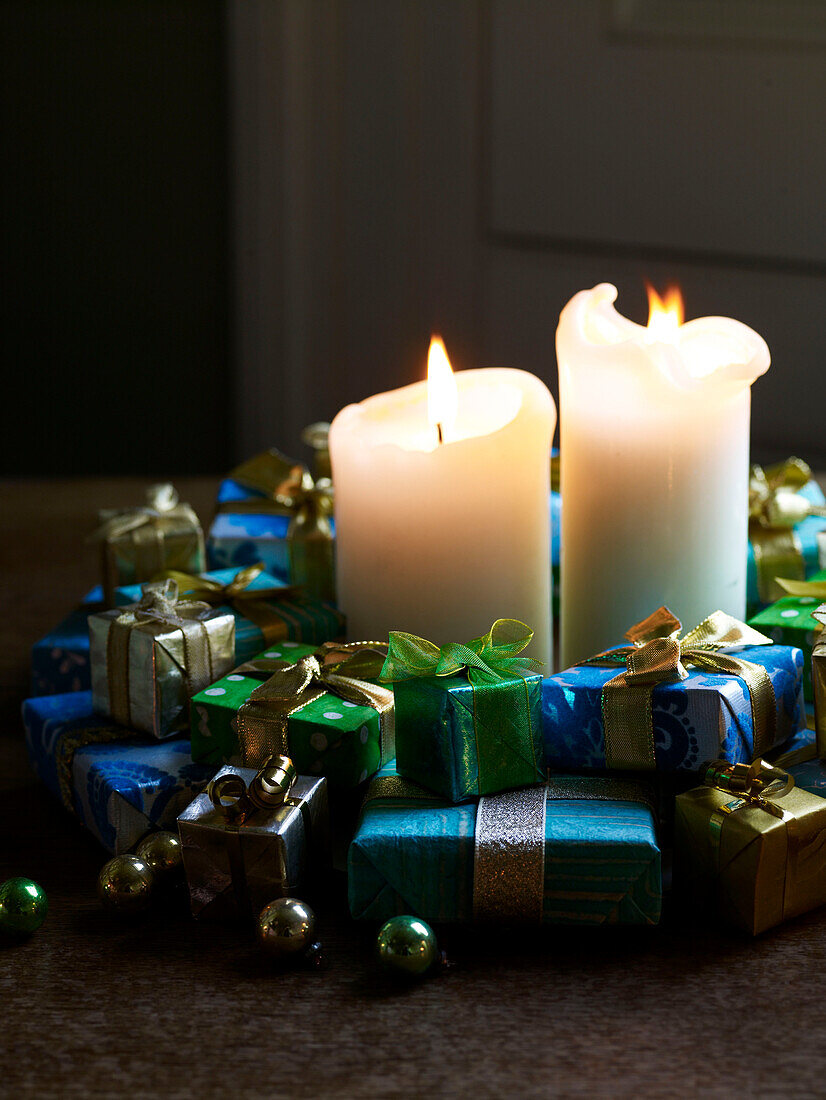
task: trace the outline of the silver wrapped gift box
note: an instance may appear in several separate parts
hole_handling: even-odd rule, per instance
[[[215,787],[228,776],[238,776],[248,787],[260,773],[255,770],[225,766],[215,777],[209,791],[198,796],[177,819],[193,917],[221,919],[255,918],[266,905],[280,897],[290,896],[301,890],[311,869],[326,861],[329,850],[329,820],[326,779],[298,776],[281,806],[254,809],[246,815],[229,814],[217,797],[213,802]]]
[[[235,620],[230,611],[220,612],[199,601],[180,601],[174,580],[143,585],[143,597],[137,604],[89,615],[91,680],[94,710],[112,717],[115,721],[163,740],[189,725],[189,698],[232,670],[234,664]]]

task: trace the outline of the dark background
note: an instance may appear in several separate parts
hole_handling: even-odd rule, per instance
[[[109,0],[14,0],[1,4],[4,169],[0,176],[3,241],[2,337],[5,367],[2,471],[13,474],[217,473],[263,445],[296,451],[302,423],[332,416],[343,403],[422,377],[429,333],[441,330],[456,367],[506,363],[535,371],[556,391],[553,337],[559,310],[577,289],[607,280],[620,287],[619,309],[638,321],[647,318],[643,281],[681,282],[689,317],[711,313],[737,317],[761,332],[773,352],[773,368],[754,390],[753,451],[758,459],[800,453],[814,464],[826,460],[823,306],[826,302],[826,223],[822,199],[826,156],[826,22],[820,5],[748,4],[740,0],[541,0],[226,0]]]

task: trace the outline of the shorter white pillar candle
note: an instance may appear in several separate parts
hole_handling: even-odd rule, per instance
[[[457,398],[453,423],[448,410],[441,421],[443,442],[428,412],[428,383],[421,382],[345,407],[336,417],[330,430],[330,449],[336,498],[337,587],[339,605],[347,616],[350,639],[384,639],[390,630],[405,630],[437,642],[466,641],[487,631],[497,617],[520,618],[536,632],[529,652],[551,667],[549,452],[556,416],[553,399],[541,380],[525,372],[501,367],[462,371],[455,375]]]

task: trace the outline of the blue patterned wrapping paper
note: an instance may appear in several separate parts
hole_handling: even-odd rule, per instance
[[[208,568],[243,567],[261,561],[269,573],[287,582],[290,575],[289,548],[286,539],[291,517],[277,514],[226,511],[217,513],[210,528],[207,543]],[[246,488],[229,477],[220,483],[217,498],[218,505],[229,505],[234,501],[266,500],[265,494]],[[331,523],[334,533],[335,525],[332,518]]]
[[[378,799],[367,804],[348,854],[348,887],[350,911],[354,918],[384,921],[395,915],[411,914],[432,922],[468,922],[473,916],[474,840],[477,802],[451,806],[435,796],[426,800],[398,798]],[[652,812],[645,804],[620,801],[547,800],[543,923],[593,926],[601,924],[655,925],[659,920],[662,894],[660,854]],[[392,763],[377,773],[381,776],[396,774]]]
[[[657,685],[652,697],[656,767],[661,771],[698,771],[705,762],[721,758],[733,763],[752,761],[754,736],[749,696],[745,683],[736,676],[706,673],[689,668],[687,680]],[[625,667],[576,666],[542,681],[542,711],[547,766],[564,771],[604,770],[606,766],[601,698],[603,685]],[[774,745],[778,745],[806,726],[806,718],[802,694],[803,653],[797,648],[775,645],[744,647],[735,655],[766,668],[771,678],[777,700],[777,725]]]
[[[297,595],[292,599],[284,601],[282,610],[286,629],[284,635],[285,640],[301,642],[310,645],[317,645],[343,637],[345,630],[345,617],[333,605]],[[254,623],[226,605],[220,605],[219,611],[232,614],[235,620],[235,661],[239,664],[258,656],[267,644],[261,629]],[[124,606],[137,602],[141,596],[141,585],[118,588],[115,594],[117,606]],[[263,571],[248,587],[250,591],[279,586],[287,587],[286,582]],[[223,584],[231,583],[242,567],[210,571],[202,575]],[[278,610],[280,601],[274,601],[273,606]]]
[[[794,527],[800,541],[807,578],[820,569],[818,545],[818,532],[826,531],[826,517],[810,516]],[[770,605],[761,601],[758,590],[757,575],[753,548],[750,542],[748,548],[747,575],[747,602],[750,615]],[[814,504],[826,504],[826,499],[818,483],[813,480],[799,490],[799,494]]]
[[[76,608],[52,630],[33,645],[31,664],[31,693],[36,696],[58,694],[90,689],[89,638],[87,619],[90,613],[103,608],[103,592],[101,586],[95,586],[83,599],[80,606]]]
[[[82,824],[108,851],[116,854],[130,850],[151,828],[175,828],[177,817],[214,774],[216,766],[192,763],[189,739],[178,738],[160,742],[136,734],[127,740],[91,745],[75,751],[72,768],[74,811]],[[36,775],[57,798],[61,799],[56,756],[62,738],[80,729],[112,727],[111,721],[93,712],[90,691],[28,699],[22,706],[29,760]]]

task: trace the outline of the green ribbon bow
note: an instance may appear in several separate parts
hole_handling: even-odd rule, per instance
[[[425,639],[402,631],[390,631],[387,655],[378,682],[399,684],[425,678],[449,690],[449,678],[465,674],[472,688],[473,738],[465,735],[453,754],[453,766],[456,770],[454,796],[469,797],[534,783],[543,779],[542,755],[531,713],[530,689],[524,677],[536,672],[543,662],[519,655],[529,644],[534,634],[524,623],[511,619],[500,619],[482,636],[465,644],[450,642],[440,647]],[[397,715],[397,754],[400,771],[418,769],[414,763],[409,768],[406,762],[417,755],[415,741],[422,731],[412,728],[417,715],[420,691],[395,688]]]
[[[465,670],[471,685],[478,686],[494,683],[514,677],[523,677],[539,670],[543,663],[533,658],[516,656],[529,645],[534,633],[526,624],[514,619],[498,619],[486,634],[465,644],[451,642],[439,647],[426,639],[401,631],[390,631],[388,653],[379,677],[381,682],[394,682],[421,677],[445,677],[457,675]]]

